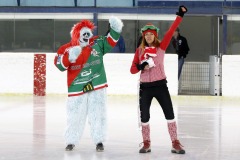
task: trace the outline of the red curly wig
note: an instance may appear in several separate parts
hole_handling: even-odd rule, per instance
[[[93,31],[93,29],[95,29],[94,23],[88,20],[83,20],[73,26],[71,32],[70,31],[71,35],[71,45],[75,46],[78,45],[79,45],[80,30],[84,27],[86,27]]]

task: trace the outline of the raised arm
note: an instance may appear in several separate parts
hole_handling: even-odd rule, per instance
[[[102,40],[98,41],[98,44],[99,46],[102,50],[103,54],[107,53],[107,52],[111,51],[111,49],[115,46],[119,39],[120,35],[122,31],[123,26],[123,22],[119,18],[115,17],[111,17],[109,20],[109,30],[107,34]]]
[[[181,22],[184,15],[187,11],[187,8],[185,6],[181,6],[180,5],[179,10],[176,14],[177,16],[175,20],[172,24],[169,29],[164,36],[160,44],[160,48],[165,51],[167,48],[170,42],[174,32]]]

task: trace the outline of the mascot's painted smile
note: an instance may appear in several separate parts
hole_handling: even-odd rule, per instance
[[[93,36],[91,29],[87,28],[88,27],[83,27],[80,31],[80,35],[79,40],[81,48],[82,47],[87,46],[89,43],[90,38],[94,37]]]

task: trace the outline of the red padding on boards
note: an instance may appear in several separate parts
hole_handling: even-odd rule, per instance
[[[46,55],[44,54],[34,54],[34,95],[39,96],[45,96],[46,92],[45,93],[46,87]]]

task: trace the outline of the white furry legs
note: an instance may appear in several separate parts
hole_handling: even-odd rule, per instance
[[[106,132],[106,98],[107,100],[106,88],[102,89],[101,89],[94,92],[90,92],[89,96],[88,107],[88,121],[90,126],[91,134],[93,140],[95,144],[96,144],[105,140]]]
[[[99,90],[89,92],[79,96],[75,96],[71,97],[68,98],[67,107],[67,126],[66,130],[65,135],[66,144],[74,144],[74,145],[78,144],[79,140],[80,139],[84,129],[86,121],[87,116],[90,127],[91,135],[94,142],[96,144],[105,140],[106,130],[106,96],[107,98],[106,92],[106,88],[104,88]]]
[[[87,114],[87,94],[85,95],[69,97],[68,98],[66,112],[67,110],[67,127],[65,132],[65,136],[66,144],[74,144],[74,145],[78,144],[80,138],[83,132],[85,125]]]

